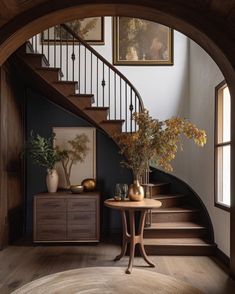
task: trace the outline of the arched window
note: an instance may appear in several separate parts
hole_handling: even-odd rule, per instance
[[[231,161],[231,99],[228,87],[225,81],[217,86],[215,90],[215,206],[228,210],[229,210],[230,206],[231,198],[231,187],[230,189],[231,177],[230,167]]]

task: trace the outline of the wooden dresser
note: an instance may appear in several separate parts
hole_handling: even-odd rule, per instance
[[[59,192],[57,193],[47,193],[39,194],[34,196],[34,242],[99,242],[100,238],[100,196],[98,192],[89,192],[81,194],[75,194],[64,192]]]

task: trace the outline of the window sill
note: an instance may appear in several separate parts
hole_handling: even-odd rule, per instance
[[[230,212],[231,208],[228,206],[224,204],[215,202],[215,207],[222,209],[228,212]]]

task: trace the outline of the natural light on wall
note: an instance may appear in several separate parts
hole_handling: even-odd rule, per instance
[[[216,121],[215,144],[215,180],[216,184],[215,199],[215,204],[218,206],[223,208],[230,207],[230,202],[231,196],[230,185],[231,181],[230,174],[230,165],[231,157],[230,159],[231,141],[231,103],[229,90],[225,82],[216,87]]]

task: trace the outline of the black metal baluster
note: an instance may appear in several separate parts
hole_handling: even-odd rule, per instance
[[[34,51],[35,53],[35,48],[34,44],[35,40],[34,42],[34,37],[31,38],[31,43]]]
[[[129,109],[130,111],[130,132],[132,132],[132,116],[133,110],[132,95],[132,90],[130,87],[130,97],[131,101]]]
[[[105,90],[104,92],[105,88],[105,83],[104,68],[104,62],[103,65],[103,71],[102,84],[103,98],[103,108],[105,104]]]
[[[54,25],[54,65],[52,66],[56,67],[56,28]]]
[[[116,110],[117,107],[116,102],[117,104],[116,97],[116,71],[114,74],[114,101],[115,99],[114,107],[114,111],[115,115],[114,116],[116,121],[116,112],[117,108]]]
[[[41,53],[44,54],[44,32],[42,32],[41,35]]]
[[[125,129],[127,133],[127,83],[125,83]]]
[[[111,112],[110,107],[111,92],[110,77],[110,66],[109,68],[108,83],[109,84],[108,95],[108,102],[109,100],[108,104],[109,110],[109,114],[108,118],[110,119],[110,110]]]
[[[137,111],[138,113],[137,109],[137,97],[135,93],[135,109],[134,107],[136,113]],[[137,129],[137,124],[135,119],[135,127],[134,131],[138,130]]]
[[[68,81],[68,33],[66,30],[66,81]]]
[[[78,53],[78,91],[80,95],[81,91],[81,44],[79,41],[78,47],[79,45],[78,50],[79,48]]]
[[[75,57],[74,48],[74,43],[75,41],[73,36],[72,45],[72,53],[71,57],[72,61],[72,81],[74,81],[74,73],[75,63],[74,65],[75,61]]]
[[[35,51],[36,53],[38,48],[37,43],[37,35],[33,38],[35,38]]]
[[[48,28],[48,33],[47,46],[47,58],[49,65],[50,63],[49,50],[50,46],[49,48],[49,34],[50,32]]]
[[[62,72],[62,29],[60,24],[60,68]]]
[[[93,70],[92,65],[93,65],[92,61],[92,57],[93,55],[91,51],[91,88],[90,86],[91,91],[90,89],[90,94],[92,94],[92,84]]]
[[[122,81],[120,76],[120,94],[119,92],[120,96],[120,119],[122,119],[122,86],[121,88],[122,84]]]
[[[96,81],[97,85],[97,101],[96,104],[98,108],[98,99],[99,95],[98,90],[98,56],[97,58],[97,77]]]
[[[85,95],[86,93],[86,68],[87,70],[86,61],[87,58],[86,53],[86,47],[84,47],[85,51],[84,49],[84,56],[85,54],[84,59],[84,85]]]

